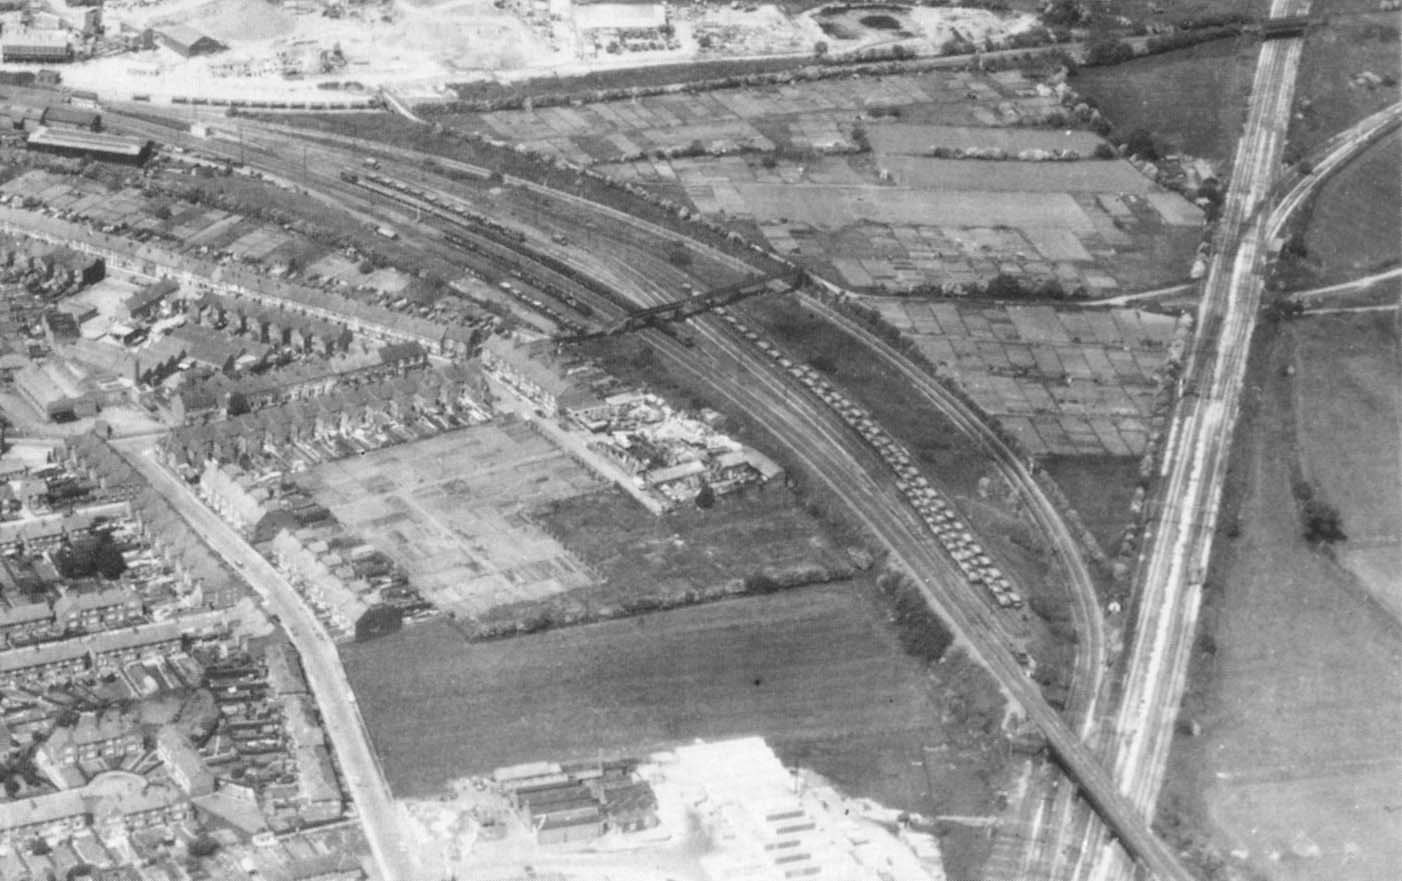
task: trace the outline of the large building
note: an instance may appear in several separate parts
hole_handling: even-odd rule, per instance
[[[66,105],[50,105],[43,110],[40,119],[41,124],[49,127],[75,129],[97,132],[101,129],[101,114],[94,110]]]
[[[76,128],[60,130],[41,125],[26,138],[26,145],[29,149],[77,158],[93,159],[141,166],[150,156],[152,146],[150,141],[135,138],[105,134]]]
[[[227,47],[205,34],[192,27],[183,25],[174,25],[152,31],[154,42],[169,49],[186,58],[202,55],[212,54],[225,50]]]
[[[66,31],[56,30],[27,30],[12,34],[7,32],[0,39],[0,61],[8,63],[56,63],[72,61],[74,56],[73,46]]]
[[[16,391],[46,419],[54,421],[69,421],[96,415],[102,396],[86,386],[83,376],[66,363],[51,359],[41,363],[31,364],[16,373],[14,383]]]

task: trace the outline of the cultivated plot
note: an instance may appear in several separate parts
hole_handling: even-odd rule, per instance
[[[960,71],[794,84],[647,97],[631,101],[602,102],[578,106],[465,114],[444,117],[445,122],[582,164],[618,161],[654,151],[684,149],[699,141],[705,149],[817,148],[848,144],[847,134],[856,115],[869,108],[919,107],[918,115],[935,116],[945,124],[1000,126],[1042,119],[1058,107],[1056,96],[1033,89],[1021,76]]]
[[[1098,295],[1144,288],[1187,275],[1204,218],[1199,208],[1177,194],[1161,189],[1125,161],[1085,159],[1065,162],[934,158],[928,155],[884,154],[879,149],[872,155],[816,157],[802,161],[768,163],[749,156],[639,160],[610,167],[615,176],[659,187],[710,216],[752,224],[775,251],[799,259],[855,289],[901,291],[933,284],[953,292],[1003,273],[1034,283],[1055,279],[1063,288]],[[866,124],[874,145],[880,143],[886,126],[875,122]],[[1028,135],[1061,133],[987,129],[1026,140]]]
[[[911,337],[938,369],[950,373],[986,412],[998,419],[1034,455],[1143,455],[1155,418],[1155,401],[1166,378],[1164,368],[1188,332],[1185,320],[1132,309],[1097,311],[1059,310],[1049,306],[969,306],[948,302],[885,299],[872,302],[885,319]]]
[[[523,514],[544,503],[596,490],[602,485],[593,475],[523,423],[483,425],[318,466],[300,475],[298,480],[348,528],[394,558],[408,573],[414,586],[434,605],[463,616],[473,616],[499,605],[536,600],[589,584],[593,579],[583,564]]]

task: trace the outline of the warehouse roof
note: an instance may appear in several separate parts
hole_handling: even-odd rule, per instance
[[[46,127],[40,127],[27,137],[27,143],[36,146],[46,146],[102,152],[136,158],[140,157],[147,147],[149,142],[134,138],[76,130],[55,131]]]
[[[44,125],[59,124],[71,125],[86,128],[94,128],[101,122],[101,115],[95,111],[76,107],[61,105],[52,105],[45,108],[41,117],[41,121]]]

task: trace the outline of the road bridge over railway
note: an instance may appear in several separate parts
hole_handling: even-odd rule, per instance
[[[703,292],[685,298],[631,311],[597,331],[560,338],[557,342],[574,342],[605,336],[619,335],[659,324],[680,321],[747,298],[767,294],[783,294],[801,287],[806,282],[806,274],[800,271],[778,276],[758,276],[732,285]]]

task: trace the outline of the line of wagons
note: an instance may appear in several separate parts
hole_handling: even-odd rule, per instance
[[[854,428],[896,474],[898,488],[941,543],[970,583],[984,586],[1000,608],[1022,608],[1024,600],[994,563],[947,501],[914,466],[908,452],[874,421],[866,410],[846,397],[813,367],[795,363],[776,346],[739,320],[734,313],[724,307],[717,307],[714,311],[737,331],[775,361],[842,417],[849,426]]]

